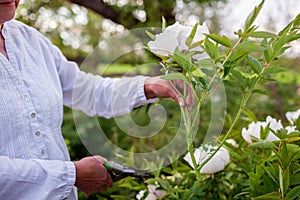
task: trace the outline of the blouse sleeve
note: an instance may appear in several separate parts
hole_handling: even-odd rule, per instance
[[[69,161],[45,160],[35,160],[11,159],[4,156],[0,156],[0,196],[6,199],[20,199],[18,200],[27,199],[65,199],[69,197],[75,182],[76,171],[73,163]]]
[[[53,47],[54,54],[63,93],[63,100],[65,105],[84,112],[91,117],[95,115],[108,118],[118,116],[129,113],[134,108],[156,101],[156,99],[147,100],[144,93],[144,82],[149,77],[142,76],[138,76],[130,78],[104,78],[100,76],[86,73],[80,70],[76,64],[67,60],[57,48]]]

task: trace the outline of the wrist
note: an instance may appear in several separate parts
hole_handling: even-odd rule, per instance
[[[75,182],[74,184],[77,188],[78,186],[78,178],[80,175],[79,165],[78,161],[74,161],[76,162],[72,162],[74,163],[76,176],[75,177]]]
[[[155,98],[156,96],[153,89],[153,84],[151,82],[151,78],[149,78],[145,80],[144,87],[144,92],[147,100],[150,99]]]

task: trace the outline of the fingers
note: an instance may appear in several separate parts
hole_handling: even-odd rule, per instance
[[[162,79],[162,78],[158,76],[156,77],[151,77],[145,80],[144,88],[145,94],[147,99],[152,98],[158,97],[159,98],[171,98],[181,107],[187,106],[190,111],[192,110],[193,100],[194,102],[194,96],[192,88],[187,84],[185,87],[185,82],[182,80],[175,80],[171,81]],[[183,95],[184,91],[186,88],[186,95],[184,98]]]
[[[180,106],[181,107],[187,106],[190,112],[192,109],[192,108],[194,101],[194,96],[193,91],[190,85],[182,80],[178,80],[176,81],[172,81],[174,82],[174,86],[177,88],[175,90],[177,94],[176,98],[179,100],[176,100],[174,99]],[[183,96],[184,90],[186,90],[186,94],[185,101],[182,96]],[[179,91],[182,94],[178,94]],[[185,87],[184,84],[187,84]]]
[[[92,156],[90,157],[86,157],[78,161],[74,162],[76,170],[76,175],[75,186],[82,191],[87,195],[89,195],[94,192],[97,192],[106,190],[113,185],[113,182],[111,178],[109,173],[103,165],[103,163],[107,162],[108,161],[104,158],[100,156]]]
[[[94,156],[92,156],[96,159],[102,164],[106,162],[108,162],[107,159],[98,155]]]

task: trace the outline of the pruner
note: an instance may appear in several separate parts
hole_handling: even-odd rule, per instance
[[[124,166],[113,161],[108,161],[103,164],[110,174],[114,182],[120,180],[129,176],[133,177],[142,178],[149,178],[154,176],[148,172],[150,171],[146,170],[140,170]]]

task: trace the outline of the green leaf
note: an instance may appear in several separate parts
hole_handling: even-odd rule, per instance
[[[285,169],[283,173],[283,184],[284,194],[286,194],[289,188],[290,184],[290,176],[289,167]]]
[[[174,52],[174,56],[173,57],[176,62],[184,69],[187,71],[190,71],[191,67],[195,65],[194,64],[193,65],[191,57],[193,55],[189,54],[185,54],[181,52],[177,47]]]
[[[252,91],[253,94],[258,93],[256,94],[268,95],[266,92],[260,89],[255,89]]]
[[[257,32],[253,32],[249,34],[249,37],[256,38],[272,38],[276,37],[276,34],[268,32],[262,31],[255,31]]]
[[[249,65],[254,72],[254,73],[259,75],[260,74],[262,70],[262,66],[260,62],[255,58],[250,55],[249,54],[246,60]]]
[[[195,42],[190,45],[189,48],[190,49],[192,49],[199,46],[202,47],[200,45],[202,44],[204,40],[200,40],[200,41]],[[202,53],[203,53],[203,52],[202,51]]]
[[[278,192],[273,192],[266,194],[256,197],[252,198],[252,200],[281,200],[280,195]]]
[[[265,140],[268,136],[270,131],[270,122],[265,128],[261,127],[260,138],[261,140]]]
[[[152,33],[146,30],[146,34],[153,40],[157,39],[156,38],[156,36]]]
[[[205,87],[206,89],[207,84],[204,78],[203,77],[199,77],[198,80],[202,85],[204,89]]]
[[[223,45],[224,46],[231,48],[232,47],[232,43],[228,37],[224,35],[223,36],[219,36],[219,35],[212,33],[214,34],[206,34],[207,38],[208,37],[214,41],[218,43]]]
[[[290,180],[290,185],[299,185],[299,187],[300,187],[299,183],[300,185],[300,172],[299,172],[295,174],[293,174],[291,175]]]
[[[300,130],[300,115],[297,120],[295,122],[296,130]]]
[[[231,73],[233,77],[235,77],[243,86],[245,83],[245,78],[239,71],[235,70],[231,70]]]
[[[289,155],[286,141],[282,141],[280,155],[280,160],[283,165],[284,170],[286,167],[287,169],[290,163],[290,157]]]
[[[212,59],[201,59],[203,60],[199,60],[195,62],[196,65],[200,65],[200,67],[204,67],[213,66],[213,64],[211,60]]]
[[[163,17],[162,18],[162,32],[166,29],[167,25],[166,19]]]
[[[277,147],[275,144],[269,141],[259,141],[254,143],[253,143],[249,145],[250,147],[263,148],[276,149]]]
[[[300,186],[297,186],[290,191],[288,193],[286,196],[285,200],[293,200],[300,196]]]
[[[245,114],[253,121],[257,121],[257,119],[255,115],[250,109],[247,108],[243,110],[244,114]]]
[[[193,28],[190,34],[187,38],[185,42],[186,45],[190,48],[191,45],[195,36],[198,26],[198,23],[196,23]]]
[[[169,80],[183,80],[187,81],[186,77],[184,75],[180,73],[172,73],[165,75],[161,76],[162,79]]]
[[[230,57],[228,62],[233,63],[241,62],[248,53],[253,52],[258,52],[266,50],[266,48],[261,46],[255,42],[253,41],[246,41],[237,46],[237,47],[233,52]]]
[[[287,190],[289,187],[289,168],[288,168],[284,170],[280,167],[279,168],[279,177],[280,189],[283,197],[285,195]]]
[[[247,53],[255,51],[259,52],[262,51],[266,50],[267,49],[259,45],[259,43],[257,43],[254,41],[246,41],[244,42],[239,45],[238,44],[237,50],[242,51],[242,50]]]
[[[204,48],[207,54],[214,60],[216,60],[218,58],[219,54],[219,50],[218,45],[213,43],[207,38],[206,38],[204,42]]]
[[[272,66],[268,68],[267,68],[263,74],[263,75],[267,76],[265,75],[269,75],[283,72],[287,71],[286,68],[279,66]]]
[[[264,3],[264,0],[258,5],[258,6],[254,8],[254,9],[248,16],[245,23],[245,31],[248,30],[251,25],[252,25],[260,11]]]

